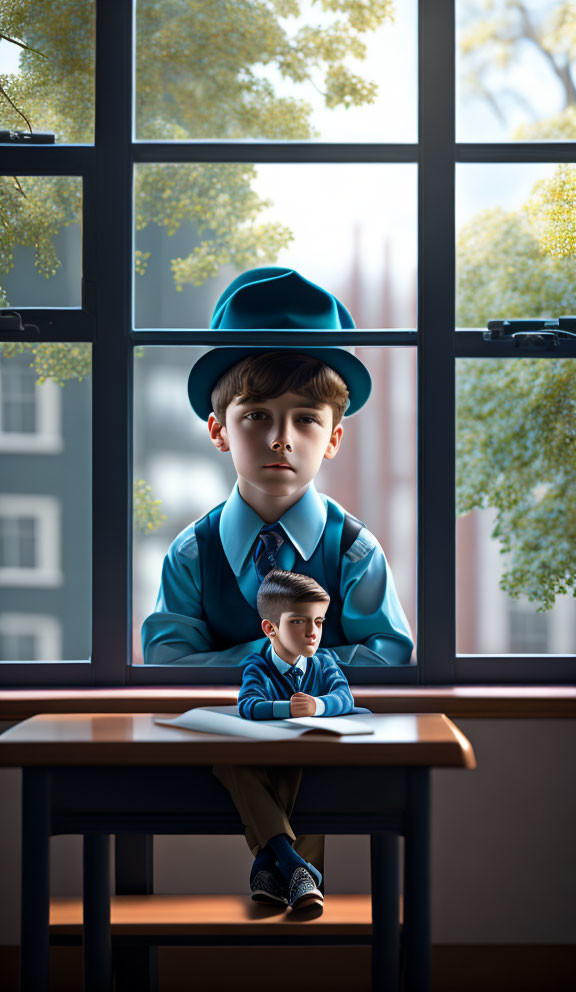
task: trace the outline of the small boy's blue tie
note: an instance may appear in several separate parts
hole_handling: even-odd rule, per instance
[[[286,673],[287,678],[288,676],[289,681],[293,683],[296,692],[298,692],[300,684],[301,670],[294,665]]]
[[[254,558],[258,578],[262,583],[268,572],[277,567],[277,558],[281,547],[284,542],[284,538],[280,526],[273,524],[262,528],[259,537],[260,539],[255,547]]]

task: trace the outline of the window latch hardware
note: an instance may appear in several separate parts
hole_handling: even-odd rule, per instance
[[[488,330],[482,333],[484,340],[513,340],[515,347],[529,345],[536,349],[552,351],[557,348],[560,339],[567,337],[576,338],[576,316],[567,316],[554,319],[526,319],[494,320],[488,321],[487,326]]]
[[[38,144],[53,144],[55,141],[55,134],[48,132],[32,132],[16,130],[0,130],[0,143]]]
[[[40,334],[38,325],[24,323],[21,314],[14,311],[4,310],[0,310],[0,339],[5,341],[24,340],[28,340],[39,337]]]

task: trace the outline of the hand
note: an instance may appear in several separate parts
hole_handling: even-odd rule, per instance
[[[290,701],[290,713],[292,717],[313,716],[316,711],[316,702],[314,697],[301,691],[292,695]]]

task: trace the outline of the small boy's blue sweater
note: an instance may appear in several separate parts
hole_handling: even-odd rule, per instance
[[[289,701],[295,691],[294,686],[287,675],[283,675],[269,659],[253,653],[244,661],[243,678],[238,697],[239,714],[245,719],[268,720],[278,717],[284,718],[290,716]],[[323,716],[329,717],[350,713],[354,707],[354,700],[347,681],[336,661],[336,654],[328,649],[321,649],[317,654],[307,659],[306,668],[299,687],[299,691],[322,699],[325,705]],[[274,702],[286,701],[286,712],[278,712],[279,706],[274,712]]]

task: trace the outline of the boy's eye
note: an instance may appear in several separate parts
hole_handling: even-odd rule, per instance
[[[267,416],[266,412],[262,410],[254,410],[245,415],[245,419],[252,420],[264,420]]]
[[[304,415],[299,418],[301,422],[309,424],[312,423],[318,423],[318,421],[316,417],[309,415]]]

